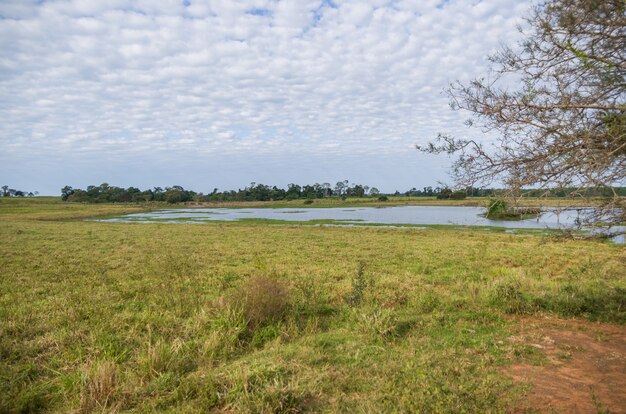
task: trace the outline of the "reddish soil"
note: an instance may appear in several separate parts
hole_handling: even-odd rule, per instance
[[[546,357],[542,365],[534,365],[527,363],[513,365],[507,369],[516,384],[524,383],[529,385],[528,390],[511,411],[515,413],[527,412],[554,413],[626,413],[626,327],[617,325],[601,324],[579,321],[568,321],[545,318],[519,319],[519,329],[516,335],[509,339],[513,342],[521,342],[534,347]]]

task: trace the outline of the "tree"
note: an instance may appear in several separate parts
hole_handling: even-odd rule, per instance
[[[335,186],[334,190],[334,194],[338,196],[342,196],[343,195],[347,185],[347,181],[338,181]]]
[[[490,57],[491,71],[487,78],[475,79],[466,86],[456,81],[447,91],[453,108],[471,112],[468,124],[499,134],[493,143],[485,143],[469,138],[460,139],[442,134],[433,142],[418,149],[431,153],[460,154],[453,167],[453,175],[459,186],[487,185],[499,179],[515,192],[523,187],[550,188],[577,187],[576,193],[583,196],[600,188],[612,188],[626,181],[626,3],[622,0],[548,0],[534,8],[527,19],[528,29],[520,29],[525,39],[515,48],[507,47]],[[624,201],[614,190],[605,205],[597,209],[595,218],[609,214],[617,222],[624,221]]]
[[[73,188],[70,186],[65,185],[61,190],[61,197],[63,201],[67,201],[70,196],[75,192]]]
[[[288,189],[286,193],[286,199],[290,200],[294,200],[300,198],[301,194],[301,186],[296,184],[291,183],[289,184],[288,185]]]
[[[357,197],[363,197],[365,194],[365,190],[363,186],[359,184],[355,184],[351,189],[350,187],[350,195]]]

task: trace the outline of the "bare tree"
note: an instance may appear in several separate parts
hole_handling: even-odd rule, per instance
[[[534,8],[527,19],[528,29],[520,29],[524,39],[515,47],[504,47],[490,58],[491,68],[488,77],[473,80],[467,85],[456,82],[447,90],[453,109],[469,111],[471,115],[466,124],[479,127],[483,132],[497,132],[496,140],[488,144],[469,138],[458,138],[440,134],[436,140],[418,149],[431,153],[459,154],[452,171],[457,184],[464,186],[487,185],[494,181],[500,181],[513,191],[528,187],[548,189],[558,187],[576,187],[578,196],[588,195],[590,189],[611,189],[612,194],[596,212],[596,217],[609,215],[615,221],[624,222],[624,201],[612,187],[626,184],[626,2],[622,0],[548,0]]]

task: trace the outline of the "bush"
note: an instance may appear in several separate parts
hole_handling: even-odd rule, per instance
[[[526,218],[536,217],[542,213],[540,208],[527,208],[511,207],[504,199],[490,199],[487,206],[487,212],[484,216],[489,219],[510,220],[518,220]]]
[[[458,200],[465,199],[466,195],[465,191],[454,191],[454,193],[451,189],[447,188],[445,188],[441,190],[441,192],[437,195],[437,199],[449,199]]]
[[[501,216],[506,214],[509,208],[507,202],[501,199],[491,199],[488,204],[486,217],[488,218]]]
[[[314,200],[310,199],[308,199],[304,201],[304,204],[307,205],[313,204]]]
[[[465,199],[467,196],[465,192],[463,191],[455,191],[450,195],[450,199],[457,200]]]
[[[235,294],[235,300],[241,307],[249,328],[252,329],[282,320],[285,315],[289,305],[289,290],[285,283],[277,279],[265,276],[253,276],[248,278]]]
[[[383,195],[384,196],[379,196],[378,199],[378,201],[383,202],[384,202],[388,201],[388,197]]]

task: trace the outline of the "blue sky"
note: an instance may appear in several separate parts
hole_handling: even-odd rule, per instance
[[[60,1],[0,0],[0,184],[56,196],[64,185],[82,188],[90,184],[146,187],[179,185],[199,191],[242,188],[251,182],[283,186],[292,183],[334,182],[345,179],[391,192],[448,181],[449,158],[420,155],[413,147],[433,139],[440,132],[489,140],[481,131],[464,127],[465,114],[451,111],[442,89],[455,80],[464,81],[487,74],[487,56],[504,43],[511,44],[518,40],[517,26],[531,5],[529,1],[505,0],[411,0],[310,0],[137,0],[66,0]]]

